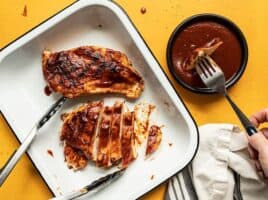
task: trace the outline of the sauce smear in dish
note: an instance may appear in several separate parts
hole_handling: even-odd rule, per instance
[[[225,26],[219,23],[211,21],[199,21],[201,22],[196,22],[190,25],[180,32],[177,37],[172,48],[172,59],[173,65],[175,69],[175,73],[185,82],[189,85],[193,87],[205,87],[198,75],[195,69],[186,69],[185,64],[188,58],[192,56],[196,49],[204,47],[208,47],[210,42],[216,39],[222,41],[222,43],[215,51],[211,56],[214,61],[220,66],[224,73],[227,81],[234,75],[237,73],[241,65],[242,59],[242,50],[238,39],[234,33]]]

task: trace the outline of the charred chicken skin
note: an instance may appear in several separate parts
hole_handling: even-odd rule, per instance
[[[82,106],[70,113],[65,116],[62,128],[61,133],[60,139],[65,142],[69,146],[78,149],[83,152],[86,157],[91,160],[95,160],[97,158],[94,154],[94,145],[97,132],[98,120],[103,108],[103,101],[96,101]]]
[[[47,50],[43,51],[42,61],[44,77],[51,89],[55,92],[61,93],[64,97],[73,98],[84,95],[102,93],[115,93],[122,94],[129,98],[138,98],[141,94],[144,88],[144,82],[141,76],[133,66],[131,62],[126,55],[121,52],[110,49],[93,46],[84,46],[54,53]]]

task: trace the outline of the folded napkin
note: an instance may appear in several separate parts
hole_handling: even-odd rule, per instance
[[[198,151],[196,156],[191,164],[185,168],[179,173],[170,179],[164,200],[233,200],[268,200],[268,183],[264,181],[258,176],[253,163],[250,159],[247,149],[248,144],[246,134],[240,130],[237,126],[230,124],[210,124],[199,127],[200,137],[200,142]]]

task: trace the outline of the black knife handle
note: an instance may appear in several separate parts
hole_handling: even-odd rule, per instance
[[[254,125],[253,125],[247,117],[238,107],[232,100],[228,95],[229,94],[225,94],[225,96],[227,100],[228,101],[235,112],[237,116],[247,132],[249,136],[251,136],[256,133],[258,132]]]
[[[246,130],[249,136],[251,136],[258,132],[256,128],[253,126],[248,126],[247,125]]]

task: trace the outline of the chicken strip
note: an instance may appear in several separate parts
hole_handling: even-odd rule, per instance
[[[125,112],[123,115],[123,123],[121,140],[121,144],[122,160],[122,168],[127,168],[131,162],[132,162],[136,159],[137,155],[137,153],[135,148],[135,144],[134,125],[134,112]]]
[[[121,139],[122,115],[124,103],[122,102],[116,102],[114,105],[112,118],[111,129],[111,141],[110,156],[111,164],[114,165],[118,164],[121,160],[122,157],[121,152]]]
[[[203,47],[196,48],[192,53],[186,60],[184,64],[185,64],[185,69],[188,70],[194,69],[197,61],[200,57],[207,55],[209,56],[213,54],[218,48],[219,46],[223,44],[223,43],[220,38],[215,38],[210,41],[211,42],[206,43]]]
[[[154,105],[146,103],[140,103],[136,105],[135,105],[134,109],[135,117],[135,122],[134,127],[135,137],[138,144],[142,144],[146,139],[148,135],[148,133],[149,119],[152,112],[155,107]]]
[[[160,144],[162,139],[162,135],[161,128],[159,126],[153,125],[152,125],[149,130],[149,133],[147,143],[146,152],[146,156],[148,156],[154,152],[156,151]]]
[[[110,161],[110,140],[111,124],[113,111],[113,107],[105,106],[100,124],[98,135],[97,155],[97,158],[96,163],[98,167],[102,167],[106,168],[111,166]]]

